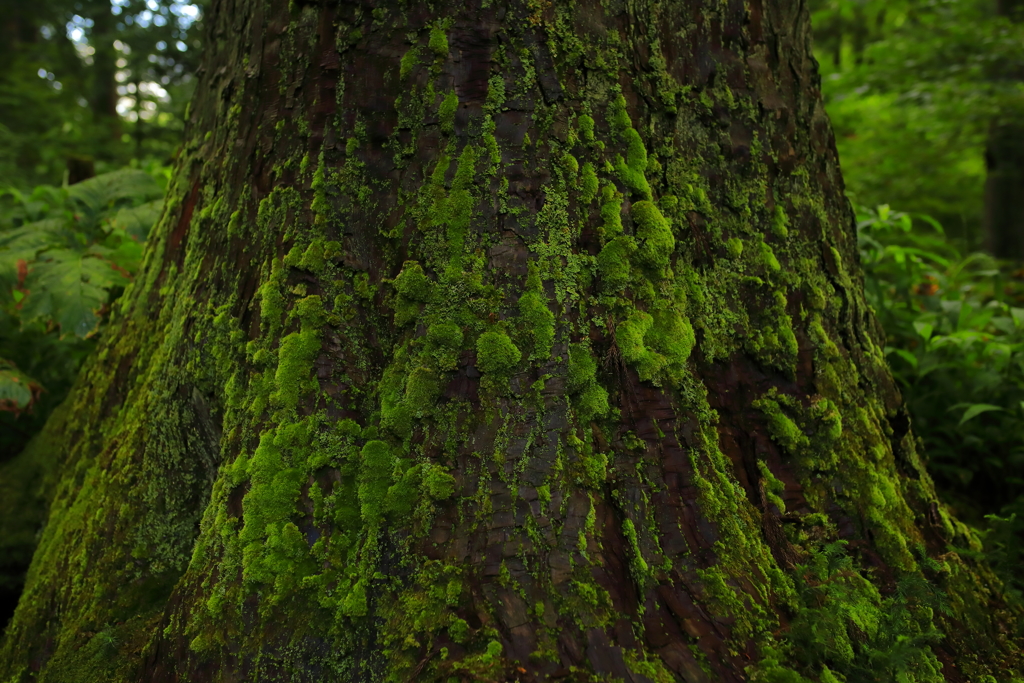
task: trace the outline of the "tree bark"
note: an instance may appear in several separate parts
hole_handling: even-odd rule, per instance
[[[1020,261],[1024,260],[1024,207],[1020,199],[1024,190],[1024,122],[1012,121],[994,121],[989,128],[985,158],[986,162],[985,207],[986,249],[997,258]]]
[[[428,680],[824,681],[847,680],[978,681],[1019,672],[1018,610],[1007,605],[992,572],[952,547],[979,549],[977,538],[938,503],[885,360],[882,335],[863,298],[853,227],[829,124],[822,109],[803,5],[772,0],[743,3],[610,1],[352,2],[328,4],[223,0],[209,8],[207,51],[164,216],[152,234],[142,272],[125,294],[59,425],[61,474],[22,597],[0,649],[0,679],[41,681]]]
[[[994,256],[1001,259],[1024,261],[1024,210],[1020,198],[1024,192],[1024,114],[1011,108],[990,124],[985,150],[986,176],[984,202],[984,234],[985,248]],[[1021,0],[996,0],[996,14],[1016,23],[1021,21],[1024,4]],[[1024,76],[1020,73],[1000,73],[995,77],[1020,81]]]

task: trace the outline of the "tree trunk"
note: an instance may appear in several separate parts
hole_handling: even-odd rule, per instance
[[[985,158],[986,162],[985,207],[986,249],[997,258],[1024,261],[1024,203],[1020,200],[1024,193],[1024,122],[999,120],[992,123],[989,129]]]
[[[112,14],[110,6],[106,2],[96,3],[92,17],[94,23],[89,35],[90,43],[94,49],[92,56],[92,92],[90,103],[94,119],[109,135],[110,139],[119,141],[121,135],[120,118],[117,111],[119,96],[117,89],[118,83],[116,79],[119,54],[114,45],[118,35],[117,28],[117,17]]]
[[[997,258],[1024,262],[1024,204],[1020,199],[1024,194],[1024,114],[1012,108],[989,125],[985,154],[986,176],[984,203],[984,234],[985,248]],[[996,0],[996,12],[998,16],[1007,18],[1016,23],[1021,21],[1024,10],[1024,0]],[[994,74],[997,79],[1020,81],[1024,76],[1015,69],[1013,73]]]
[[[1019,671],[1018,610],[1007,606],[990,571],[951,547],[979,549],[977,538],[938,504],[883,355],[881,333],[863,298],[851,213],[819,94],[803,6],[778,0],[751,3],[511,0],[423,3],[223,0],[210,7],[204,65],[164,216],[152,234],[143,271],[125,294],[60,423],[61,475],[22,598],[0,649],[0,679],[49,681],[544,681],[839,681],[982,681]]]

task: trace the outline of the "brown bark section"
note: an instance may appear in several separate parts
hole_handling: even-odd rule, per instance
[[[741,681],[802,614],[793,583],[820,544],[841,539],[883,596],[895,595],[897,578],[923,574],[911,547],[934,559],[970,536],[938,507],[880,348],[882,338],[862,298],[851,225],[829,124],[821,107],[804,9],[786,2],[716,3],[343,3],[334,5],[226,0],[210,7],[208,51],[166,214],[156,230],[145,267],[75,396],[79,420],[66,427],[66,472],[23,599],[0,652],[0,675],[39,670],[45,680],[77,680],[106,660],[108,680],[514,680]],[[931,578],[959,601],[935,652],[951,682],[1014,665],[998,622],[1013,623],[988,573],[949,553],[950,570]],[[650,373],[623,330],[683,294],[696,345],[676,370]],[[577,172],[584,161],[621,197],[624,231],[641,245],[627,288],[609,296],[610,271],[599,266],[613,232]],[[395,455],[384,474],[393,489],[414,466],[451,477],[452,493],[417,493],[415,512],[376,514],[375,447]],[[638,172],[672,226],[671,270],[643,265],[645,193]],[[387,392],[398,372],[410,402],[412,376],[422,368],[439,376],[437,398],[400,428]],[[567,360],[582,345],[596,362],[592,381],[608,393],[609,411],[586,413]],[[523,350],[504,381],[496,381],[476,337],[501,329]],[[450,319],[466,335],[450,369],[427,367],[431,325]],[[536,326],[522,301],[533,290],[555,316],[551,352],[537,352]],[[435,294],[421,297],[400,283],[411,259],[420,262]],[[815,512],[828,520],[817,537],[799,532]],[[668,358],[683,323],[667,339],[646,341]],[[608,475],[592,476],[593,453],[608,454]],[[617,87],[625,99],[628,124],[615,123]],[[653,160],[640,168],[628,128]],[[833,413],[842,416],[841,439],[826,440]],[[496,161],[488,163],[487,115],[491,117]],[[466,188],[472,210],[463,216],[458,192]],[[596,120],[590,142],[582,114]]]

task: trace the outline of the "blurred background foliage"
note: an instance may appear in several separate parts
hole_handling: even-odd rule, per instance
[[[198,34],[201,5],[193,0],[0,0],[0,141],[0,184],[27,189],[39,184],[60,185],[151,158],[167,164],[179,143],[185,107],[193,90],[200,49]]]
[[[68,391],[86,354],[91,350],[112,303],[134,276],[148,229],[158,217],[164,188],[184,126],[184,113],[193,88],[200,52],[201,0],[0,0],[0,193],[0,463],[19,453]]]
[[[820,63],[825,104],[834,127],[848,193],[856,205],[873,206],[886,203],[903,211],[928,215],[940,222],[961,248],[970,251],[985,248],[1002,258],[1024,259],[1024,242],[1017,240],[1014,248],[1006,248],[997,233],[1010,231],[1008,221],[1019,231],[1024,229],[1020,216],[1000,217],[998,207],[1010,197],[1016,204],[1024,181],[1024,55],[1024,0],[811,0],[815,55]]]
[[[982,552],[1019,596],[1024,589],[1020,555],[1024,542],[1024,200],[1024,0],[811,0],[815,54],[821,66],[823,97],[834,127],[848,193],[857,210],[857,231],[868,297],[886,332],[887,354],[942,497],[985,538]],[[0,518],[20,527],[0,523],[0,624],[12,610],[35,540],[22,526],[43,523],[48,458],[38,439],[25,449],[66,394],[137,268],[149,228],[160,215],[161,199],[180,138],[200,52],[202,0],[0,0],[0,257],[0,493]]]

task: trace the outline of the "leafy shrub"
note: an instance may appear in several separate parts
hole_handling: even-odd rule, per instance
[[[133,169],[125,169],[95,177],[68,187],[38,186],[29,194],[13,188],[0,189],[0,419],[0,462],[19,451],[70,387],[85,356],[90,352],[111,304],[138,269],[145,238],[162,209],[162,185],[154,173]]]
[[[873,210],[862,210],[858,221],[858,238],[865,272],[867,297],[879,316],[887,336],[887,356],[907,402],[916,434],[923,440],[932,473],[962,516],[979,523],[983,514],[995,512],[1024,493],[1024,271],[1013,272],[983,253],[963,255],[944,237],[941,226],[927,218],[892,211],[885,205]]]

